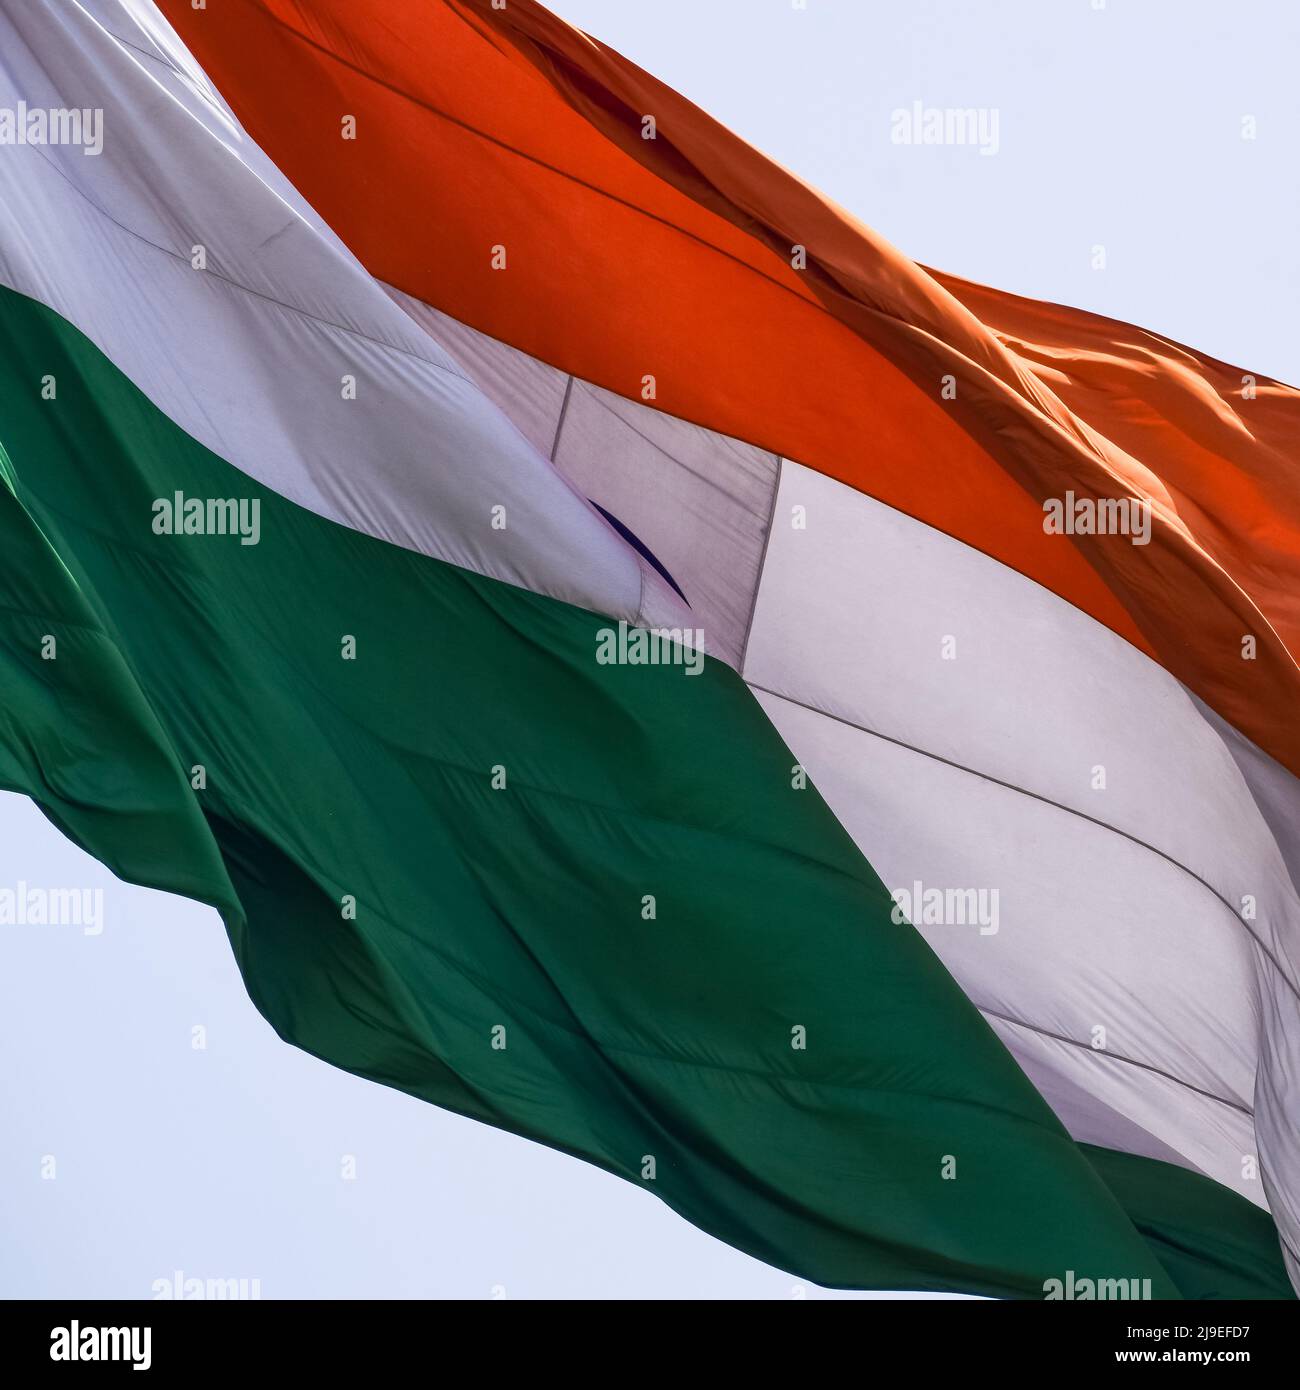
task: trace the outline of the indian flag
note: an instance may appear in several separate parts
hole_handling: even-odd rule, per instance
[[[216,905],[254,1003],[285,1040],[350,1071],[571,1153],[644,1187],[717,1238],[823,1285],[1051,1297],[1105,1279],[1165,1297],[1289,1296],[1300,1250],[1300,672],[1300,396],[1133,326],[971,285],[922,267],[634,65],[528,0],[32,0],[0,13],[0,379],[0,785],[21,792],[118,875]]]

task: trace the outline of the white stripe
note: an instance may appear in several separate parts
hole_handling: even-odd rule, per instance
[[[175,424],[267,488],[354,529],[497,578],[620,617],[636,620],[648,590],[654,620],[687,621],[654,573],[364,271],[195,77],[192,63],[150,5],[97,0],[98,21],[80,4],[9,6],[0,16],[0,106],[103,108],[105,148],[95,157],[74,146],[8,145],[0,159],[0,282],[46,304],[81,329]],[[207,270],[192,268],[195,246],[206,248]],[[356,378],[356,400],[344,399],[344,377]]]
[[[1171,1154],[1271,1209],[1296,1245],[1299,1156],[1291,1117],[1300,1110],[1300,1012],[1296,991],[1300,903],[1274,833],[1221,735],[1169,673],[1096,621],[1002,564],[831,479],[786,463],[744,673],[825,797],[889,887],[998,888],[998,934],[954,924],[917,924],[975,1002],[1002,1020],[994,1025],[1079,1139],[1130,1149],[1143,1133],[1141,1152]],[[1300,808],[1295,779],[1265,759],[1293,809]],[[1257,1152],[1266,1182],[1251,1175]]]
[[[526,436],[553,457],[557,466],[587,495],[632,528],[679,583],[689,573],[690,624],[703,630],[705,651],[738,667],[751,612],[764,545],[764,524],[774,498],[778,466],[775,455],[659,412],[586,382],[574,382],[562,372],[482,334],[390,287],[388,292],[431,338],[442,344],[483,391],[507,413]]]

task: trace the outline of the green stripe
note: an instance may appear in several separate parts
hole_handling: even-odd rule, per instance
[[[1295,1294],[1284,1266],[1275,1227],[1269,1214],[1245,1198],[1198,1173],[1167,1163],[1083,1144],[1079,1146],[1145,1236],[1186,1299],[1293,1299]]]
[[[161,726],[115,641],[108,637],[81,589],[16,495],[19,480],[0,441],[0,787],[31,794],[65,834],[98,857],[121,878],[177,892],[218,906],[227,917],[238,914],[238,903],[216,847]],[[0,432],[15,418],[13,343],[5,337]],[[0,305],[31,313],[34,306],[0,290]],[[48,439],[42,448],[61,452],[64,443]]]
[[[0,490],[0,670],[5,678],[4,780],[40,799],[87,848],[121,873],[221,904],[250,996],[283,1038],[352,1071],[581,1156],[650,1189],[699,1226],[762,1259],[829,1286],[954,1290],[1037,1298],[1052,1277],[1151,1278],[1158,1296],[1176,1293],[1156,1255],[918,935],[892,924],[887,893],[815,792],[791,788],[792,758],[734,671],[711,660],[698,678],[671,667],[598,666],[599,617],[356,534],[269,493],[179,431],[77,332],[48,310],[8,291],[0,294],[0,434],[12,461],[11,494]],[[189,496],[261,498],[261,541],[153,535],[151,503],[179,489]],[[178,771],[202,763],[208,787],[193,793]],[[57,661],[34,657],[44,632],[58,636]],[[56,377],[57,400],[39,398],[44,375]],[[351,634],[358,659],[341,660],[341,638]],[[341,915],[343,895],[356,897],[356,921]]]

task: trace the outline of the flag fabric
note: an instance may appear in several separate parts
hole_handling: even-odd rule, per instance
[[[186,0],[82,0],[2,8],[1,108],[102,113],[102,145],[29,141],[0,148],[0,673],[0,776],[122,877],[192,895],[220,909],[252,999],[282,1037],[338,1066],[583,1157],[644,1187],[720,1239],[822,1284],[1042,1297],[1068,1278],[1144,1283],[1156,1297],[1288,1296],[1300,1239],[1296,586],[1300,549],[1296,392],[1127,326],[927,272],[624,59],[531,3],[232,0],[195,11]]]

